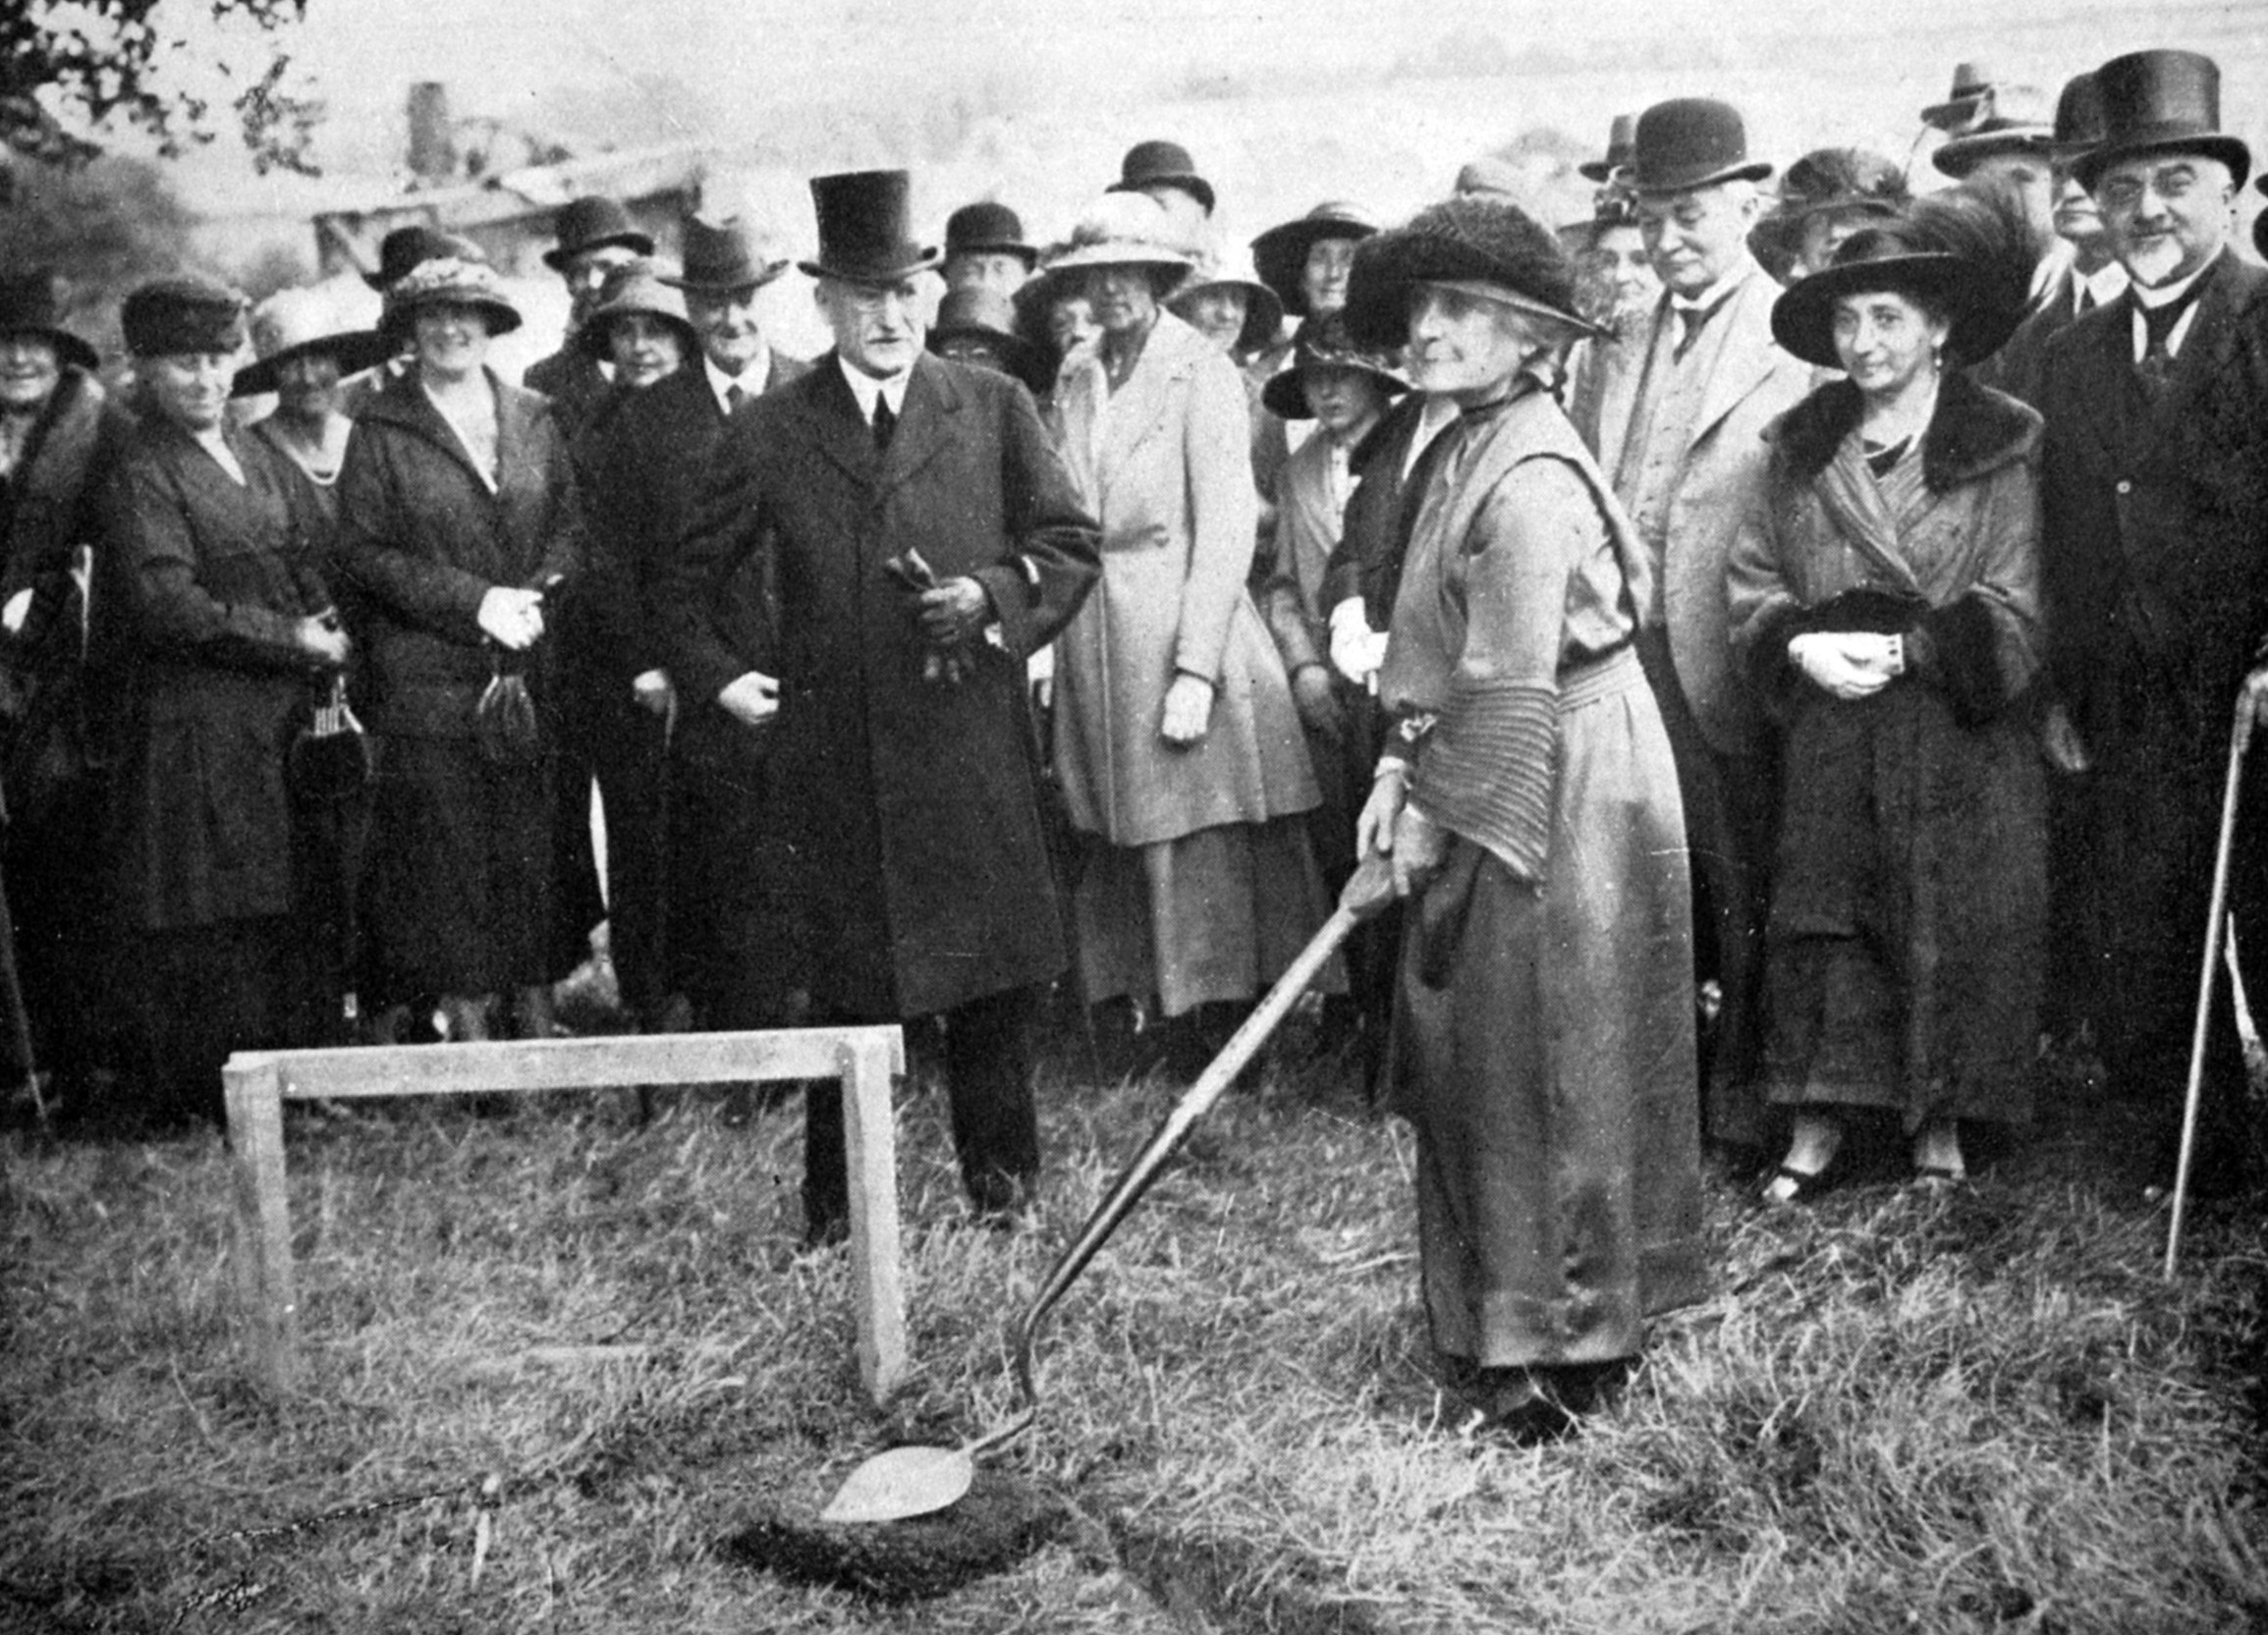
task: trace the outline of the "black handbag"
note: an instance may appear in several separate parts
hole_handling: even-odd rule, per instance
[[[341,804],[359,797],[376,778],[375,755],[367,735],[349,704],[344,674],[334,676],[327,700],[315,707],[308,723],[295,736],[286,754],[286,784],[294,798],[307,805]]]
[[[492,678],[477,703],[474,722],[476,741],[483,759],[497,766],[527,767],[540,762],[543,746],[534,703],[525,674],[504,669],[501,652],[491,647]]]

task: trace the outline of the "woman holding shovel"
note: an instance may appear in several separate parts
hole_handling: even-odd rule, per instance
[[[1650,567],[1608,485],[1544,385],[1566,346],[1582,334],[1574,270],[1553,235],[1505,201],[1472,196],[1436,205],[1359,246],[1347,321],[1357,346],[1404,346],[1418,389],[1454,396],[1463,412],[1419,513],[1391,625],[1380,700],[1398,722],[1358,823],[1357,847],[1390,857],[1399,895],[1414,898],[1406,931],[1386,1104],[1415,1126],[1422,1291],[1443,1390],[1466,1425],[1528,1441],[1565,1433],[1640,1350],[1647,1317],[1698,1298],[1703,1285],[1687,857],[1671,750],[1631,644]]]

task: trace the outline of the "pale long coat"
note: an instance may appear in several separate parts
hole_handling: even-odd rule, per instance
[[[1112,396],[1097,353],[1073,359],[1058,390],[1063,454],[1081,497],[1103,525],[1101,580],[1058,642],[1055,749],[1069,814],[1077,827],[1123,847],[1148,845],[1230,824],[1256,823],[1312,809],[1320,798],[1284,670],[1245,584],[1254,553],[1257,501],[1250,475],[1246,396],[1233,364],[1184,321],[1162,312],[1128,381]],[[1175,748],[1160,736],[1163,700],[1177,671],[1203,677],[1216,684],[1209,729],[1198,744]]]

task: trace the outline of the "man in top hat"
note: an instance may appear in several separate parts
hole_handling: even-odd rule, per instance
[[[576,333],[595,306],[610,273],[632,261],[654,255],[653,238],[637,228],[624,205],[611,197],[588,195],[572,200],[555,217],[556,247],[544,253],[543,262],[559,274],[569,293],[571,305],[568,333],[560,351],[526,368],[524,384],[551,398],[553,416],[570,441],[601,401],[612,382],[611,367],[575,345]]]
[[[2233,197],[2251,168],[2246,144],[2220,129],[2218,66],[2195,52],[2157,49],[2115,58],[2095,70],[2103,120],[2100,142],[2076,160],[2074,173],[2098,202],[2113,247],[2133,282],[2125,296],[2078,318],[2048,344],[2043,374],[2043,568],[2052,673],[2059,697],[2049,748],[2089,769],[2083,876],[2093,884],[2097,1016],[2114,1087],[2158,1109],[2169,1173],[2185,1077],[2232,707],[2251,718],[2268,702],[2268,668],[2258,663],[2268,609],[2268,272],[2240,260],[2227,242]],[[2240,1181],[2244,1167],[2243,1065],[2228,1003],[2219,1001],[2211,1023],[2200,1180],[2209,1187]],[[2237,845],[2236,919],[2247,928],[2267,925],[2256,780],[2251,784]]]
[[[938,252],[911,240],[907,173],[881,170],[814,179],[819,254],[804,264],[836,345],[804,377],[758,400],[727,429],[707,487],[661,587],[666,659],[681,693],[776,735],[771,771],[804,934],[799,959],[816,1022],[853,1023],[941,1014],[955,1140],[971,1205],[990,1221],[1011,1221],[1035,1185],[1039,1161],[1027,1033],[1034,992],[1069,962],[1028,752],[1023,662],[1076,613],[1099,572],[1099,528],[1079,503],[1027,392],[1001,375],[943,360],[922,349]],[[719,587],[751,556],[775,567],[783,638],[776,672],[724,664],[699,634]],[[849,1219],[841,1101],[833,1085],[806,1091],[805,1232],[813,1244],[839,1239]]]
[[[1726,569],[1735,533],[1766,475],[1764,426],[1805,395],[1811,371],[1773,343],[1769,315],[1779,291],[1746,245],[1762,207],[1757,188],[1773,167],[1749,156],[1742,114],[1721,101],[1688,97],[1652,105],[1637,119],[1629,173],[1648,252],[1666,289],[1631,351],[1637,381],[1627,415],[1601,410],[1621,396],[1598,386],[1575,398],[1571,412],[1654,559],[1650,604],[1641,610],[1639,643],[1676,754],[1692,855],[1701,969],[1721,986],[1723,1007],[1710,1054],[1704,1128],[1716,1142],[1750,1147],[1765,1139],[1758,1084],[1761,950],[1775,781],[1764,723],[1734,670],[1729,643]]]
[[[1924,107],[1919,114],[1924,125],[1953,136],[1970,128],[1988,107],[1997,82],[1997,75],[1983,62],[1964,61],[1956,65],[1948,98],[1942,102]]]
[[[989,288],[1009,298],[1030,278],[1038,262],[1038,248],[1026,241],[1020,215],[1005,204],[982,199],[958,208],[947,220],[943,271],[948,291],[973,287]]]
[[[1166,139],[1148,139],[1135,143],[1123,157],[1121,178],[1105,191],[1144,192],[1167,210],[1174,244],[1200,256],[1208,249],[1209,226],[1217,203],[1213,186],[1198,173],[1193,158],[1183,145]]]

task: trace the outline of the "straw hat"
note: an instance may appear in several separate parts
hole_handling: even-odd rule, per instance
[[[395,349],[374,329],[340,330],[332,307],[321,292],[309,289],[289,289],[275,293],[254,307],[250,318],[250,337],[259,360],[237,372],[231,396],[244,397],[276,392],[285,363],[309,354],[326,354],[336,359],[341,376],[358,373],[383,363]]]
[[[1143,192],[1113,191],[1094,201],[1074,225],[1068,247],[1049,264],[1051,274],[1097,266],[1138,266],[1185,270],[1194,264],[1191,252],[1172,242],[1172,223],[1165,209]]]

